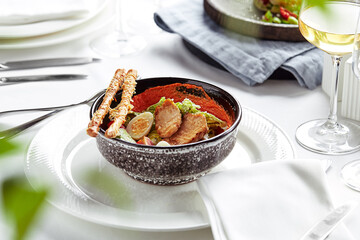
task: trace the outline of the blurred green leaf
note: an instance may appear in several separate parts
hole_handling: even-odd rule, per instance
[[[98,195],[103,197],[103,200],[115,206],[123,208],[128,209],[132,208],[133,200],[132,202],[131,194],[127,188],[123,183],[119,182],[119,180],[110,175],[101,173],[96,170],[89,170],[84,172],[83,178],[85,182],[89,184],[94,192]]]
[[[307,6],[316,6],[321,8],[322,10],[327,11],[326,5],[325,2],[329,2],[333,0],[302,0],[307,2]]]
[[[20,149],[20,145],[17,143],[11,141],[7,139],[0,139],[0,158],[5,155],[10,155],[8,154],[14,153],[18,150]]]
[[[22,240],[25,236],[29,229],[29,228],[34,221],[47,195],[47,191],[45,189],[40,191],[34,191],[25,178],[19,177],[12,177],[4,181],[2,185],[2,200],[5,218],[13,225],[13,240]]]

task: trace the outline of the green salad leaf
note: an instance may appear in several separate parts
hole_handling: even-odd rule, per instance
[[[117,135],[117,138],[119,138],[127,142],[133,143],[137,143],[136,142],[130,135],[126,130],[125,128],[120,128]]]
[[[201,106],[195,104],[190,100],[186,98],[181,102],[174,103],[176,104],[176,105],[179,109],[182,114],[191,113],[197,113],[201,111],[197,110],[201,108]]]
[[[146,111],[151,112],[153,115],[155,112],[155,110],[157,106],[161,106],[164,102],[166,99],[167,98],[163,97],[159,100],[159,102],[150,106],[146,109]]]

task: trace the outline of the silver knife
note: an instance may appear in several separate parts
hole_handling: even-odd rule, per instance
[[[5,77],[0,77],[0,85],[7,85],[11,84],[28,82],[45,81],[55,81],[72,80],[83,79],[87,78],[87,75],[81,74],[56,74],[52,75],[35,75],[25,76]]]
[[[349,202],[333,210],[323,219],[315,224],[300,240],[324,240],[347,215],[354,209],[355,209],[358,204],[357,202]]]
[[[31,60],[17,61],[11,61],[0,63],[0,71],[13,70],[25,69],[38,68],[48,67],[61,66],[66,66],[75,65],[86,64],[100,61],[101,60],[97,58],[85,57],[82,57],[78,58],[60,58],[38,59]]]

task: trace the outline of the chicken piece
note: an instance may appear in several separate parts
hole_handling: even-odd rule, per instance
[[[180,126],[182,121],[181,117],[181,113],[179,109],[172,100],[168,99],[166,99],[162,105],[157,107],[155,110],[155,128],[161,138],[166,138],[170,137],[176,132],[177,132]]]
[[[190,113],[186,113],[183,118],[182,123],[178,131],[173,135],[169,138],[163,140],[167,141],[167,142],[172,145],[176,145],[185,144],[198,141],[201,140],[208,131],[208,127],[207,125],[206,118],[203,114],[199,113],[194,114]]]

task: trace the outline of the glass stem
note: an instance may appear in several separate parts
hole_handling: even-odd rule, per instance
[[[337,127],[337,104],[338,104],[339,76],[340,65],[342,58],[343,57],[334,55],[330,57],[332,57],[333,66],[332,75],[332,79],[331,83],[332,83],[330,98],[330,113],[328,117],[327,123],[328,127],[333,128]]]
[[[115,15],[116,17],[115,30],[117,34],[118,41],[126,41],[127,37],[126,33],[125,33],[123,25],[124,19],[123,13],[124,15],[123,6],[123,0],[115,0]]]

